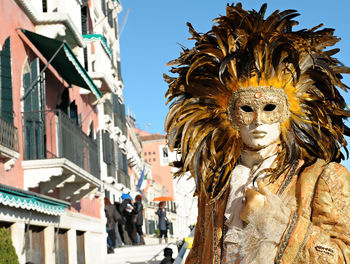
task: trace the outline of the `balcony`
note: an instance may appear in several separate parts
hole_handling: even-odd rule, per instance
[[[118,172],[118,183],[121,183],[122,184],[128,188],[130,188],[130,178],[123,170],[119,169],[118,168],[117,174]]]
[[[97,143],[91,138],[86,135],[75,122],[68,117],[64,112],[58,110],[52,111],[23,112],[23,125],[24,159],[23,163],[24,173],[24,189],[35,188],[39,187],[41,194],[50,193],[55,191],[59,194],[59,198],[68,200],[74,202],[93,192],[96,192],[100,184],[99,176],[100,178],[98,151]]]
[[[3,163],[4,161],[5,169],[9,170],[13,165],[15,161],[19,156],[18,137],[18,132],[16,127],[11,123],[7,121],[0,117],[0,158]]]
[[[113,111],[113,107],[111,102],[109,101],[111,100],[106,100],[103,105],[104,107],[104,116],[105,124],[108,126],[112,125],[113,127],[113,115],[114,117]]]

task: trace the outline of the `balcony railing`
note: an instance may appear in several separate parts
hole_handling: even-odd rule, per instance
[[[25,160],[46,159],[65,158],[77,165],[94,176],[98,178],[100,174],[97,143],[91,138],[86,135],[75,122],[70,119],[65,113],[59,110],[54,111],[22,112],[23,116],[24,158]]]
[[[0,145],[2,145],[8,148],[17,152],[19,151],[18,140],[18,133],[17,129],[14,125],[0,117]]]
[[[124,184],[124,186],[128,187],[126,188],[130,188],[130,177],[122,170],[118,169],[118,183]]]

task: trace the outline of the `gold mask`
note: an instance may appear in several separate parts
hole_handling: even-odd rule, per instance
[[[261,87],[257,88],[251,87],[246,88],[242,88],[235,92],[230,98],[228,110],[229,118],[235,127],[239,127],[241,125],[249,125],[255,121],[259,121],[265,124],[270,124],[278,122],[283,123],[290,115],[288,99],[287,95],[282,89],[278,89],[271,87]]]

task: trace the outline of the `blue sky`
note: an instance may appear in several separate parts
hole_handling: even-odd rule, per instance
[[[122,0],[123,10],[119,17],[119,24],[121,24],[128,8],[130,11],[120,38],[122,75],[124,83],[124,96],[126,107],[135,115],[137,127],[152,133],[164,133],[164,120],[168,109],[165,105],[165,99],[164,95],[167,89],[167,85],[163,80],[162,74],[168,72],[169,68],[165,66],[166,62],[179,57],[180,48],[179,43],[189,48],[193,46],[193,42],[185,39],[191,37],[187,29],[186,22],[190,22],[198,32],[206,32],[210,29],[212,24],[211,20],[225,13],[226,4],[231,2],[219,0],[179,0],[175,1],[163,0],[151,0],[147,1],[135,0]],[[252,9],[259,10],[261,5],[266,2],[268,6],[266,16],[275,10],[296,9],[301,15],[295,19],[300,22],[296,29],[309,28],[322,23],[327,27],[336,28],[335,35],[343,39],[335,46],[342,50],[335,56],[346,65],[350,66],[350,32],[348,20],[350,15],[350,0],[329,1],[323,0],[303,0],[285,1],[277,0],[263,1],[249,0],[241,1],[244,9]],[[344,75],[346,83],[350,86],[350,78]],[[350,96],[345,94],[346,101],[350,104]]]

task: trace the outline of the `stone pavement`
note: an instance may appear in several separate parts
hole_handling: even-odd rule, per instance
[[[163,249],[168,246],[172,248],[174,253],[173,254],[174,259],[177,255],[177,249],[174,242],[176,241],[169,240],[169,245],[163,244],[158,244],[158,238],[145,238],[146,245],[138,246],[127,246],[115,249],[115,254],[108,254],[105,264],[159,264],[163,257]]]

